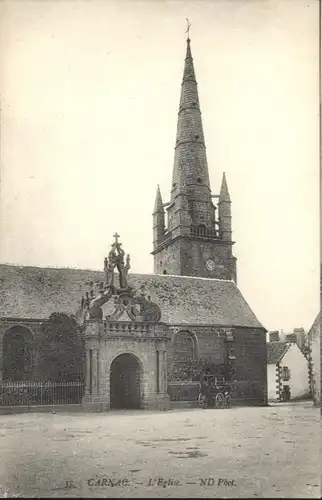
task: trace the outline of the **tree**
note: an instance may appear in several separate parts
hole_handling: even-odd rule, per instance
[[[37,378],[46,381],[58,382],[63,381],[78,381],[82,379],[83,374],[84,346],[80,331],[75,319],[62,313],[54,313],[50,316],[49,320],[42,324],[41,331],[38,339],[37,352],[38,350]]]
[[[184,362],[174,363],[168,377],[169,382],[180,382],[199,381],[201,374],[207,371],[215,375],[225,375],[225,365],[218,365],[206,358],[202,358],[195,360],[191,358],[187,358]]]

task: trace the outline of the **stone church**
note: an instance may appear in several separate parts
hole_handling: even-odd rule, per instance
[[[232,251],[231,201],[226,178],[224,173],[219,195],[212,194],[197,86],[190,41],[188,37],[184,66],[178,117],[172,180],[168,203],[164,203],[158,186],[153,213],[153,240],[154,274],[130,274],[130,256],[125,254],[117,233],[101,271],[4,265],[0,265],[0,376],[4,381],[10,378],[4,363],[11,342],[20,342],[23,346],[25,370],[15,378],[33,380],[37,356],[32,346],[42,325],[53,312],[60,312],[75,316],[85,341],[85,387],[83,401],[84,407],[99,411],[117,407],[166,408],[184,402],[196,403],[196,382],[184,372],[188,361],[207,360],[235,384],[235,400],[261,406],[267,403],[266,356],[266,331],[250,308],[237,286],[236,260]]]

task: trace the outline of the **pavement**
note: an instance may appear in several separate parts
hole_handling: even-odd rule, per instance
[[[183,497],[232,498],[320,498],[320,410],[309,402],[274,406],[203,410],[199,408],[164,412],[140,411],[121,411],[102,414],[76,413],[30,413],[15,415],[0,415],[0,497],[44,497],[149,498]]]

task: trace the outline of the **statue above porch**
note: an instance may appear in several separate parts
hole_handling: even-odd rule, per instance
[[[126,256],[121,244],[118,240],[119,236],[116,232],[114,235],[115,241],[111,244],[111,249],[108,255],[104,260],[104,282],[96,283],[90,283],[91,288],[81,300],[81,306],[76,315],[79,324],[83,324],[87,320],[99,320],[118,321],[125,313],[132,321],[139,322],[159,322],[161,318],[161,311],[158,305],[154,303],[147,297],[145,288],[142,285],[139,290],[136,290],[128,284],[128,272],[130,268],[130,255]],[[102,306],[108,303],[110,301],[113,308],[112,312],[103,318],[103,313]],[[117,274],[118,276],[118,287],[116,284]],[[95,284],[97,292],[95,293],[94,288]]]
[[[126,257],[126,264],[124,259],[125,253],[122,248],[122,244],[118,240],[119,236],[116,232],[113,236],[115,239],[111,246],[111,249],[108,255],[104,260],[104,275],[105,277],[104,288],[115,288],[114,282],[115,276],[115,268],[117,269],[119,277],[119,285],[118,292],[129,290],[132,288],[128,286],[127,279],[128,272],[130,268],[130,257],[128,254]]]

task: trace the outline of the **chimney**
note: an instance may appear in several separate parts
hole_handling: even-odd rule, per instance
[[[279,335],[279,331],[277,330],[275,331],[273,331],[269,333],[269,342],[276,342],[280,341]]]
[[[305,331],[303,327],[299,327],[301,328],[294,328],[293,332],[296,336],[297,340],[298,347],[299,346],[301,350],[304,346],[306,338]]]
[[[297,337],[296,333],[290,333],[292,334],[287,334],[285,338],[285,341],[288,342],[297,343]]]

